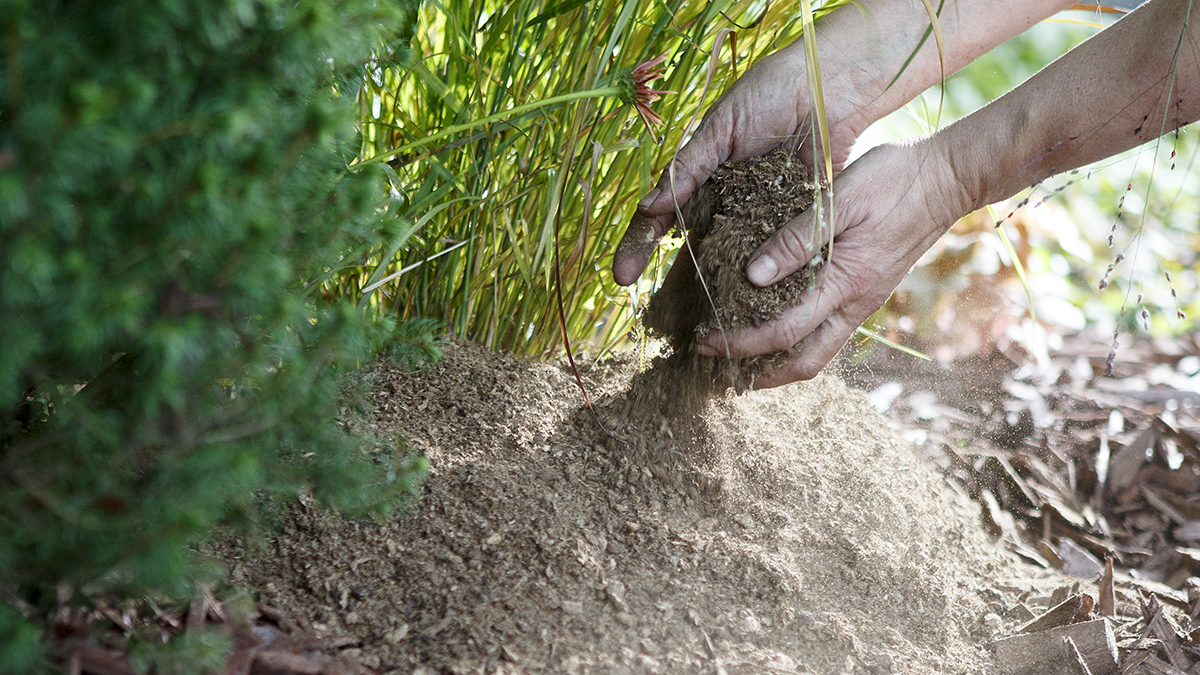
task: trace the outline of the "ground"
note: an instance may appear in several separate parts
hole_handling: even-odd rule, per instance
[[[1108,353],[1107,336],[1084,336],[1054,353],[1030,354],[996,334],[971,338],[965,321],[920,350],[945,357],[935,364],[883,348],[864,356],[852,348],[818,379],[768,391],[744,391],[773,358],[716,364],[689,355],[693,336],[764,321],[814,280],[809,267],[785,291],[757,291],[739,274],[751,252],[778,226],[812,203],[803,167],[778,153],[722,167],[681,213],[693,225],[691,250],[650,304],[645,324],[666,340],[666,357],[639,350],[602,360],[580,359],[580,384],[565,363],[532,362],[448,340],[444,360],[412,372],[382,361],[360,373],[366,403],[343,417],[350,431],[404,439],[398,453],[420,452],[432,468],[412,509],[383,521],[355,521],[317,509],[303,495],[265,539],[230,541],[209,550],[234,588],[249,588],[254,597],[203,589],[187,609],[64,608],[54,617],[55,651],[69,672],[120,675],[133,672],[118,643],[141,621],[168,636],[217,624],[236,648],[223,673],[251,675],[410,673],[782,673],[849,674],[1067,673],[1095,675],[1199,673],[1200,545],[1200,344],[1193,335],[1168,344],[1126,343],[1119,357]],[[112,620],[120,629],[114,639],[96,640],[96,622]],[[1001,312],[980,306],[991,328]]]
[[[667,358],[638,355],[590,364],[582,375],[586,399],[562,366],[529,363],[453,342],[443,362],[411,374],[381,364],[371,372],[374,412],[364,424],[373,434],[401,434],[434,466],[415,513],[384,523],[363,525],[300,507],[265,552],[235,562],[232,577],[265,591],[263,601],[304,622],[316,636],[347,635],[364,666],[384,672],[449,673],[900,673],[1044,672],[1051,661],[1090,674],[1156,667],[1189,668],[1196,598],[1179,593],[1199,556],[1141,526],[1166,511],[1190,531],[1198,462],[1168,468],[1152,460],[1160,439],[1177,447],[1191,439],[1175,415],[1133,438],[1113,429],[1115,471],[1092,444],[1104,414],[1091,387],[1097,371],[1081,354],[1070,367],[1042,367],[1034,384],[1011,373],[1021,354],[958,388],[940,367],[925,372],[938,384],[895,399],[902,415],[923,392],[951,422],[926,426],[941,441],[916,450],[876,410],[887,386],[914,387],[922,372],[908,355],[898,384],[874,377],[882,368],[845,367],[846,374],[874,387],[875,404],[833,374],[773,391],[744,391],[779,355],[730,363],[695,358],[688,348],[694,336],[756,324],[775,316],[820,275],[813,266],[771,289],[755,289],[739,272],[765,238],[813,202],[805,168],[782,149],[761,158],[723,165],[680,212],[690,229],[688,246],[647,310],[646,325],[669,344]],[[1064,652],[1057,626],[1079,631]]]
[[[1035,398],[999,394],[1019,383],[1015,371],[976,363],[965,389],[941,366],[916,367],[908,354],[833,366],[846,377],[868,382],[871,392],[849,388],[837,373],[775,390],[714,396],[685,415],[673,401],[679,384],[654,382],[656,370],[636,354],[585,364],[581,376],[597,412],[593,418],[566,364],[530,362],[451,340],[442,361],[412,373],[382,361],[361,374],[368,393],[365,415],[346,413],[353,430],[407,438],[407,449],[428,456],[432,469],[412,510],[381,521],[354,521],[316,509],[303,496],[262,539],[229,541],[210,550],[231,585],[202,589],[189,607],[97,601],[90,607],[62,607],[53,615],[55,653],[67,672],[118,675],[134,673],[122,646],[130,634],[229,634],[235,650],[221,673],[247,675],[434,673],[1093,673],[1195,673],[1197,601],[1194,552],[1197,467],[1197,396],[1153,383],[1119,399],[1112,382],[1126,387],[1140,375],[1049,385]],[[1040,654],[1061,647],[1057,631],[1078,629],[1093,636],[1098,623],[1103,667],[1047,667]],[[1098,434],[1107,434],[1113,462],[1103,482],[1086,477]],[[1162,378],[1163,346],[1126,352],[1128,368],[1149,360]],[[1172,444],[1185,454],[1182,464],[1165,470],[1162,450]],[[1181,343],[1190,355],[1172,357],[1177,368],[1191,369],[1200,345]],[[1089,550],[1114,557],[1112,574]],[[876,407],[899,413],[903,425],[880,414]],[[1022,653],[1029,668],[1009,668]],[[1089,359],[1104,364],[1102,348]]]
[[[609,438],[580,403],[579,390],[564,368],[490,354],[469,344],[451,343],[444,360],[424,371],[406,374],[383,363],[373,371],[375,413],[367,423],[377,433],[401,432],[434,466],[415,512],[378,524],[353,523],[306,508],[296,509],[285,530],[259,555],[233,563],[231,577],[265,591],[263,601],[309,623],[317,635],[350,635],[360,646],[363,664],[385,672],[677,672],[950,673],[983,672],[989,667],[987,615],[1003,608],[995,581],[1029,573],[995,548],[977,525],[976,507],[949,489],[944,479],[890,428],[862,395],[830,376],[777,390],[718,397],[686,423],[662,422],[681,444],[698,443],[705,457],[658,479],[652,467],[630,462],[635,450]],[[625,411],[635,363],[607,363],[585,373],[587,388],[614,434]]]

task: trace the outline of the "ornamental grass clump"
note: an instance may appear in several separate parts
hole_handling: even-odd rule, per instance
[[[0,8],[6,67],[0,71],[0,533],[0,672],[24,672],[41,663],[37,624],[49,603],[86,594],[186,594],[199,569],[190,548],[217,524],[247,525],[263,497],[307,491],[326,504],[356,510],[383,509],[409,490],[421,467],[393,445],[372,454],[336,425],[336,366],[366,357],[385,327],[367,323],[355,307],[299,292],[362,240],[378,236],[384,183],[376,170],[350,171],[354,90],[381,27],[397,21],[371,0],[249,0],[206,2],[24,0]]]
[[[491,347],[534,356],[554,354],[568,341],[595,355],[625,340],[650,291],[658,285],[679,242],[661,248],[641,282],[633,290],[615,286],[610,273],[611,255],[639,199],[646,194],[699,115],[747,64],[800,36],[801,8],[793,4],[730,0],[710,2],[619,0],[611,2],[527,2],[450,0],[421,5],[414,37],[402,45],[404,60],[383,54],[371,66],[360,99],[361,165],[384,165],[396,196],[390,209],[406,224],[395,236],[375,242],[324,280],[322,291],[399,315],[438,318],[454,333]],[[834,0],[809,11],[819,16],[847,2]]]

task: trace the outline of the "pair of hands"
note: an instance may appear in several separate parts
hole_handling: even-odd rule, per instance
[[[1054,175],[1109,157],[1200,120],[1200,61],[1194,58],[1200,32],[1191,0],[1151,0],[1061,57],[1014,90],[932,136],[875,148],[839,172],[856,137],[867,125],[993,47],[1053,13],[1071,6],[1070,0],[1010,0],[1000,13],[992,0],[958,0],[940,19],[945,51],[917,47],[929,21],[904,0],[862,0],[824,16],[817,32],[834,169],[831,227],[813,228],[813,210],[800,215],[776,234],[753,257],[746,273],[755,285],[769,285],[800,268],[833,237],[832,255],[810,296],[769,324],[714,338],[696,347],[697,353],[741,358],[800,346],[793,360],[754,384],[768,387],[814,376],[868,316],[879,308],[921,255],[961,216]],[[779,145],[798,147],[801,160],[813,157],[803,46],[797,42],[757,64],[717,102],[651,194],[641,203],[612,264],[617,283],[636,282],[659,239],[674,222],[675,203],[683,204],[720,162],[757,156]]]
[[[966,201],[936,136],[874,148],[841,172],[863,123],[850,103],[855,93],[825,90],[834,173],[832,209],[826,201],[826,216],[832,212],[833,255],[814,286],[792,309],[765,325],[711,337],[695,347],[704,356],[741,358],[785,350],[799,344],[795,358],[755,381],[761,389],[813,377],[829,362],[862,322],[880,308],[918,259],[963,213]],[[783,50],[758,63],[713,106],[694,135],[639,207],[614,257],[614,279],[623,286],[636,282],[659,240],[675,222],[675,203],[683,204],[721,162],[758,156],[780,145],[798,148],[798,156],[808,163],[813,156],[813,127],[802,63],[797,74],[794,52]],[[799,269],[827,244],[830,227],[814,228],[815,210],[808,210],[775,234],[753,257],[746,274],[756,286],[769,286]]]

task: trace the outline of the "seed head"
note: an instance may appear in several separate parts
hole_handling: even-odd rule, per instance
[[[664,54],[656,58],[639,64],[617,76],[618,85],[622,90],[620,97],[626,104],[633,105],[655,144],[660,142],[655,133],[655,127],[664,125],[664,121],[651,107],[652,103],[660,99],[662,95],[678,93],[674,91],[652,89],[647,85],[651,81],[663,77],[665,70],[659,67],[668,57]]]

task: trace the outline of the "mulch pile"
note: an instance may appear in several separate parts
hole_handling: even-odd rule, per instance
[[[971,530],[963,501],[946,492],[858,394],[830,377],[799,386],[712,401],[697,420],[663,416],[651,401],[627,397],[639,388],[629,362],[608,362],[582,372],[603,421],[620,441],[600,433],[564,369],[484,352],[473,345],[447,344],[447,358],[424,372],[404,373],[383,363],[371,372],[376,412],[364,422],[385,434],[399,428],[433,465],[422,500],[412,514],[380,523],[357,523],[306,507],[295,509],[266,551],[229,562],[265,597],[327,635],[349,634],[362,643],[364,664],[381,673],[756,673],[984,673],[988,571],[1016,576],[1021,566],[999,559],[981,532]],[[675,455],[687,460],[680,465],[661,464]]]
[[[840,365],[846,378],[871,391],[871,399],[898,421],[961,490],[981,504],[981,524],[1017,559],[1044,571],[1013,576],[1013,566],[990,571],[991,611],[982,619],[999,674],[1175,675],[1200,673],[1200,593],[1195,532],[1200,515],[1200,451],[1200,395],[1196,391],[1200,345],[1192,338],[1130,345],[1118,352],[1114,377],[1102,376],[1109,353],[1104,343],[1079,336],[1034,370],[1018,349],[1002,345],[982,356],[961,360],[949,370],[888,350],[876,350],[864,366]],[[120,675],[136,672],[122,647],[130,636],[222,635],[235,649],[221,673],[285,675],[400,672],[374,657],[364,666],[361,655],[379,647],[354,631],[317,623],[293,607],[280,611],[266,599],[285,589],[268,590],[257,605],[244,595],[219,600],[205,590],[188,606],[165,608],[147,602],[119,607],[98,599],[86,608],[63,605],[53,616],[53,656],[66,672]],[[431,619],[429,623],[403,624],[378,638],[387,648],[414,640],[433,645],[443,631],[464,630]],[[347,585],[329,597],[333,613],[363,611],[375,589]],[[625,585],[601,589],[602,602],[619,608],[629,601]],[[557,463],[536,480],[571,480],[571,466]],[[478,412],[468,406],[446,411],[446,416],[472,426]],[[497,658],[513,670],[524,654],[500,650]],[[657,479],[628,475],[619,484],[651,487]],[[316,527],[327,519],[304,515]],[[316,539],[331,544],[330,529]]]

